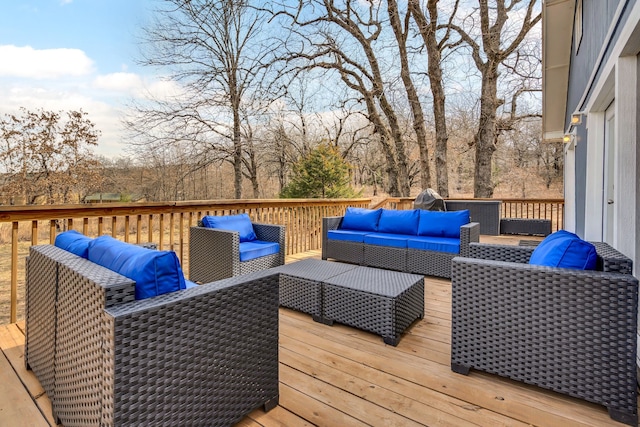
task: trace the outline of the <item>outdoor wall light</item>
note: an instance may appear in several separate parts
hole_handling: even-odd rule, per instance
[[[572,134],[565,134],[563,137],[563,143],[567,144],[572,142],[573,141],[574,135]]]
[[[582,123],[582,117],[583,113],[581,112],[577,112],[571,115],[571,123],[569,123],[573,126],[578,125]]]

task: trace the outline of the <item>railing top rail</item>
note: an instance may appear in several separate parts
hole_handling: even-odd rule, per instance
[[[71,217],[90,217],[136,215],[168,213],[203,210],[230,209],[252,209],[276,207],[298,207],[322,205],[327,206],[338,206],[348,204],[367,204],[371,203],[371,198],[359,198],[355,199],[229,199],[198,201],[180,201],[137,203],[107,203],[85,204],[50,205],[8,206],[0,206],[0,222],[24,221]]]
[[[504,203],[564,203],[564,198],[538,198],[534,199],[530,198],[476,198],[454,197],[449,197],[444,200],[478,201],[500,201]],[[385,205],[388,203],[396,203],[413,202],[416,197],[389,197],[382,200],[372,207],[376,209]]]

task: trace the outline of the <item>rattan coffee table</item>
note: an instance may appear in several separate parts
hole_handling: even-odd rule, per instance
[[[305,260],[275,268],[280,272],[280,305],[292,308],[311,314],[316,321],[331,325],[335,322],[341,323],[381,335],[385,343],[396,346],[401,335],[414,321],[424,317],[424,276],[330,261],[312,260]]]
[[[277,267],[273,269],[280,272],[279,285],[279,302],[281,306],[297,310],[311,315],[315,321],[325,323],[322,318],[323,314],[322,301],[322,281],[359,267],[355,265],[311,259],[306,259]]]

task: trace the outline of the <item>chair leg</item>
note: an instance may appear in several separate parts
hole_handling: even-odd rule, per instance
[[[279,395],[276,395],[275,397],[265,402],[263,406],[264,412],[267,412],[279,405]]]
[[[610,418],[616,421],[630,425],[634,426],[638,426],[638,413],[631,413],[609,407],[608,411]]]
[[[455,372],[460,374],[467,375],[470,371],[471,367],[460,364],[453,362],[451,364],[451,370]]]

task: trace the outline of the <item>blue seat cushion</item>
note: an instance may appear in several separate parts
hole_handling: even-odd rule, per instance
[[[364,236],[370,232],[365,231],[349,230],[340,230],[331,230],[327,231],[327,235],[328,239],[333,240],[347,241],[360,243],[364,243]]]
[[[595,246],[591,243],[583,240],[575,234],[564,230],[560,230],[546,237],[535,249],[530,258],[530,264],[537,265],[586,270],[595,270],[597,261],[597,254]]]
[[[382,209],[379,220],[377,231],[381,233],[401,234],[417,236],[420,214],[419,210],[415,209],[411,210],[398,210]]]
[[[68,230],[57,235],[55,239],[54,245],[69,252],[86,259],[88,256],[88,248],[89,244],[93,239],[75,230]]]
[[[407,248],[407,240],[409,236],[402,234],[380,233],[369,233],[364,236],[364,244],[370,244],[380,246],[392,247],[399,248]]]
[[[417,235],[422,236],[443,237],[460,238],[460,227],[470,222],[469,210],[451,211],[436,211],[420,210],[420,217]]]
[[[144,299],[186,288],[184,276],[175,252],[169,251],[158,251],[122,242],[108,235],[104,235],[95,239],[89,244],[88,253],[88,259],[93,262],[118,273],[135,281],[135,299]]]
[[[201,221],[204,227],[211,228],[215,228],[232,231],[237,231],[239,234],[239,238],[240,242],[244,242],[256,240],[257,238],[252,225],[249,215],[245,213],[241,214],[222,216],[214,216],[208,215],[203,217]]]
[[[256,240],[252,240],[254,241],[249,241],[240,243],[239,246],[240,261],[242,262],[273,254],[279,253],[280,249],[279,243],[275,242],[271,242]]]
[[[340,228],[344,229],[366,231],[377,231],[378,223],[382,210],[380,209],[373,210],[369,209],[352,207],[347,207],[346,211],[341,224]]]
[[[460,253],[460,241],[458,238],[442,237],[416,236],[408,239],[407,244],[409,249],[425,250],[441,252],[446,252],[458,254]]]

